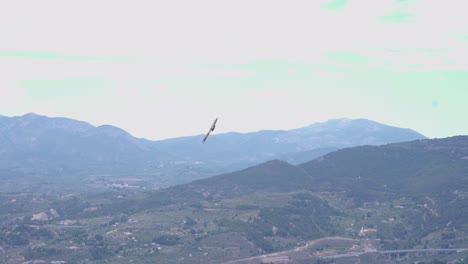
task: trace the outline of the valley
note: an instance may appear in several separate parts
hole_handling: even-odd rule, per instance
[[[145,193],[121,190],[92,195],[88,194],[50,195],[17,194],[1,195],[1,218],[2,263],[21,263],[34,260],[41,260],[45,263],[100,263],[104,260],[114,263],[128,263],[133,260],[139,263],[344,263],[355,263],[356,258],[362,259],[363,264],[367,258],[392,263],[397,259],[397,250],[458,249],[459,251],[434,254],[424,254],[408,256],[411,261],[437,258],[462,259],[468,252],[460,249],[468,249],[468,234],[465,224],[451,226],[450,222],[456,223],[457,219],[451,219],[442,227],[438,226],[437,215],[430,216],[431,209],[439,208],[439,198],[429,197],[422,200],[415,198],[403,198],[385,202],[354,205],[342,194],[301,191],[244,195],[232,198],[206,199],[196,195],[153,191]],[[426,206],[420,202],[430,203],[431,199],[436,205]]]
[[[271,1],[111,1],[82,0],[78,1],[4,1],[1,6],[0,83],[0,264],[468,264],[468,21],[466,1],[369,0]]]
[[[3,162],[2,182],[0,200],[0,262],[5,263],[194,263],[219,264],[289,263],[294,264],[348,263],[465,263],[468,258],[468,224],[466,220],[468,189],[468,136],[461,136],[439,139],[423,139],[378,145],[344,146],[323,146],[314,150],[297,149],[293,156],[298,159],[304,153],[317,156],[302,162],[288,162],[286,156],[292,153],[283,146],[280,153],[285,160],[272,158],[241,169],[229,169],[229,155],[210,162],[195,161],[180,147],[155,148],[151,142],[137,141],[124,132],[108,127],[98,133],[85,124],[88,134],[76,137],[83,144],[89,136],[98,134],[99,147],[94,150],[73,147],[67,142],[69,149],[62,153],[61,141],[26,144],[27,158],[13,163]],[[57,155],[82,157],[82,168],[78,170],[72,159],[56,160]],[[22,142],[4,143],[4,149],[10,151],[15,147],[18,156]],[[86,157],[101,152],[102,160],[98,163]],[[210,148],[223,148],[214,134]],[[229,171],[213,175],[218,169],[214,164]],[[58,163],[69,171],[57,173]],[[53,156],[32,155],[40,150]],[[147,159],[145,151],[150,151],[153,162]],[[202,155],[217,157],[216,151]],[[124,146],[130,146],[133,152],[132,157]],[[349,122],[340,121],[340,126],[348,127]],[[64,126],[61,122],[54,121],[52,126]],[[251,162],[263,160],[258,154]],[[164,156],[171,149],[178,150]]]

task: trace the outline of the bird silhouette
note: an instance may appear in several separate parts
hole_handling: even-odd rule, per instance
[[[218,118],[216,118],[213,123],[210,129],[206,135],[205,136],[203,140],[203,143],[206,141],[211,132],[215,130],[216,125]]]

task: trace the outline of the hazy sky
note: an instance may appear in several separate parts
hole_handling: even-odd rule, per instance
[[[109,124],[121,127],[139,138],[158,139],[205,133],[214,118],[220,116],[216,132],[238,131],[243,132],[265,129],[291,129],[333,118],[366,118],[390,125],[412,128],[429,137],[443,137],[468,133],[468,3],[464,0],[357,0],[259,1],[253,0],[217,1],[103,1],[42,1],[10,1],[0,9],[0,115],[15,116],[30,112],[50,116],[63,116],[86,121],[94,125]]]

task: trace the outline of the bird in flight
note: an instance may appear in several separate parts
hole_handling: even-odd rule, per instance
[[[203,144],[205,142],[211,132],[214,131],[218,118],[216,118],[213,123],[209,131],[208,132],[205,136],[203,140]]]

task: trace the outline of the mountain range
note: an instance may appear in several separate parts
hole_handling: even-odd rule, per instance
[[[204,162],[217,162],[237,164],[242,163],[238,168],[243,167],[272,159],[280,158],[292,163],[300,163],[309,160],[340,148],[362,145],[378,145],[426,138],[422,135],[410,129],[404,129],[385,125],[366,119],[333,119],[322,123],[315,123],[309,126],[290,130],[262,130],[257,132],[243,133],[235,133],[235,132],[212,135],[206,146],[199,143],[201,135],[164,140],[155,142],[158,149],[168,151],[187,160],[200,160]]]
[[[163,187],[240,169],[273,159],[280,159],[296,164],[310,160],[341,148],[363,145],[376,145],[426,138],[413,130],[388,126],[364,119],[335,119],[292,130],[262,130],[257,132],[243,133],[232,132],[212,135],[205,144],[200,143],[203,135],[192,136],[156,141],[152,141],[134,137],[124,130],[110,125],[94,126],[85,122],[66,118],[48,117],[31,113],[22,116],[10,117],[0,116],[0,177],[9,179],[34,177],[40,180],[47,177],[57,183],[56,179],[69,179],[73,176],[86,177],[104,175],[108,177],[139,177],[145,181],[153,182],[159,187]]]

